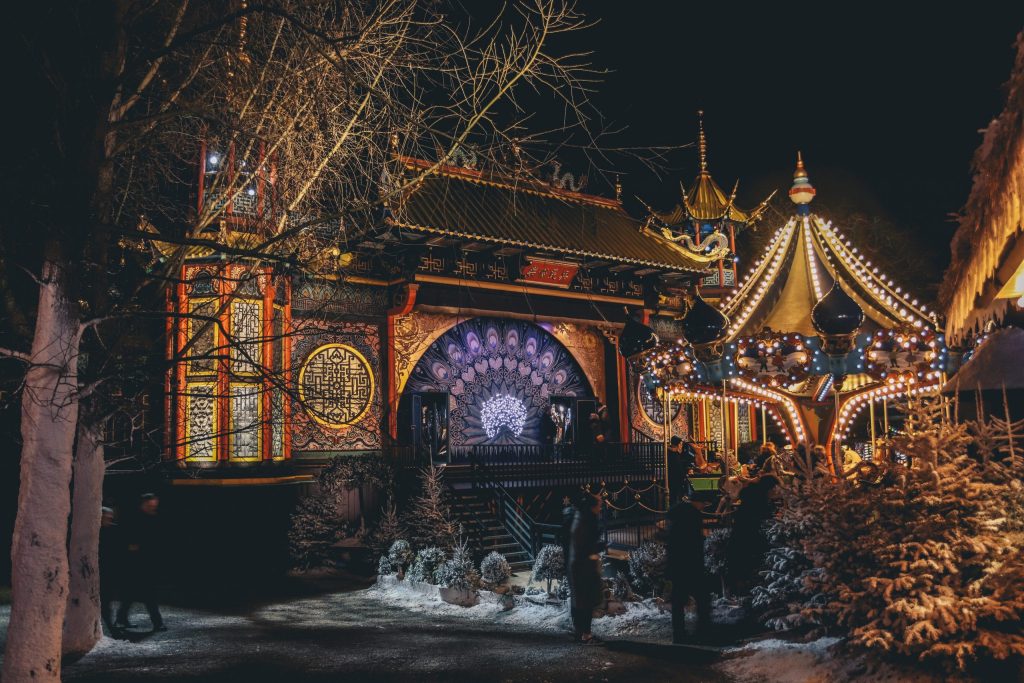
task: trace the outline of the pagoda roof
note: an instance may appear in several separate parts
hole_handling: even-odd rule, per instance
[[[696,178],[692,189],[688,192],[682,187],[682,201],[668,212],[651,211],[652,215],[667,226],[680,226],[692,220],[701,221],[713,221],[725,219],[744,224],[756,222],[763,214],[767,208],[770,196],[752,210],[746,210],[736,207],[734,203],[735,193],[727,197],[720,187],[714,180],[709,172],[703,170]]]
[[[664,238],[660,233],[627,214],[619,200],[560,189],[532,179],[509,178],[472,169],[436,164],[418,159],[402,158],[408,170],[430,172],[402,197],[397,206],[392,207],[392,224],[409,231],[552,253],[568,258],[606,261],[691,273],[704,273],[713,260],[691,251]]]
[[[729,298],[720,304],[721,311],[730,318],[728,339],[757,335],[766,329],[782,333],[798,333],[810,336],[817,335],[811,321],[811,310],[837,280],[865,313],[864,331],[905,327],[934,327],[934,314],[867,261],[854,245],[828,221],[809,211],[809,199],[798,197],[797,213],[775,232],[765,252]],[[806,182],[802,187],[813,197],[813,188]],[[798,169],[801,178],[807,179],[801,163]]]
[[[727,220],[743,224],[755,223],[766,210],[773,193],[752,210],[745,210],[734,205],[739,182],[737,181],[731,194],[727,196],[708,171],[706,138],[703,126],[702,112],[699,112],[698,146],[700,170],[689,192],[680,182],[681,200],[672,210],[665,212],[650,210],[651,216],[668,227],[682,226],[692,221],[696,222]]]

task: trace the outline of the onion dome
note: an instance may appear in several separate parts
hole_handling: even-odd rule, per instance
[[[797,207],[806,207],[814,198],[816,191],[809,181],[807,173],[802,160],[802,154],[798,152],[797,166],[794,175],[794,181],[789,193],[790,200],[799,206]]]
[[[730,320],[716,308],[710,305],[702,298],[698,292],[690,309],[682,320],[685,337],[692,345],[697,346],[711,344],[724,338]]]
[[[618,350],[622,357],[629,358],[654,348],[659,344],[659,338],[652,328],[634,319],[632,315],[627,314],[627,319],[623,330],[619,337]]]
[[[864,321],[865,315],[863,311],[854,299],[843,290],[837,279],[828,293],[816,303],[811,312],[811,318],[814,328],[821,334],[825,336],[848,336],[856,332]]]

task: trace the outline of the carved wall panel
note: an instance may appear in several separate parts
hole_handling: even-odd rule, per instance
[[[297,390],[306,400],[292,404],[292,452],[299,452],[373,449],[381,446],[383,407],[381,387],[381,327],[375,323],[347,321],[334,323],[316,320],[304,320],[294,340],[292,357]]]

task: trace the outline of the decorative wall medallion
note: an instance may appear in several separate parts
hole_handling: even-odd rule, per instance
[[[651,423],[660,429],[664,423],[664,419],[665,407],[662,398],[644,382],[641,381],[637,383],[637,396],[639,404],[642,408],[644,417],[648,419]],[[682,402],[678,398],[671,401],[671,421],[675,422],[682,408]]]
[[[331,427],[339,428],[354,424],[361,419],[370,407],[374,391],[374,377],[369,363],[365,357],[353,347],[342,344],[326,344],[315,349],[308,357],[299,374],[298,388],[301,401],[308,414],[321,424]]]

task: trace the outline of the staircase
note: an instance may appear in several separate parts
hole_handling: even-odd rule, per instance
[[[493,551],[498,552],[505,556],[515,574],[531,572],[533,563],[529,552],[518,543],[499,520],[493,508],[493,504],[486,492],[469,488],[453,488],[449,490],[452,512],[463,527],[463,532],[471,545],[479,552],[480,558]]]

